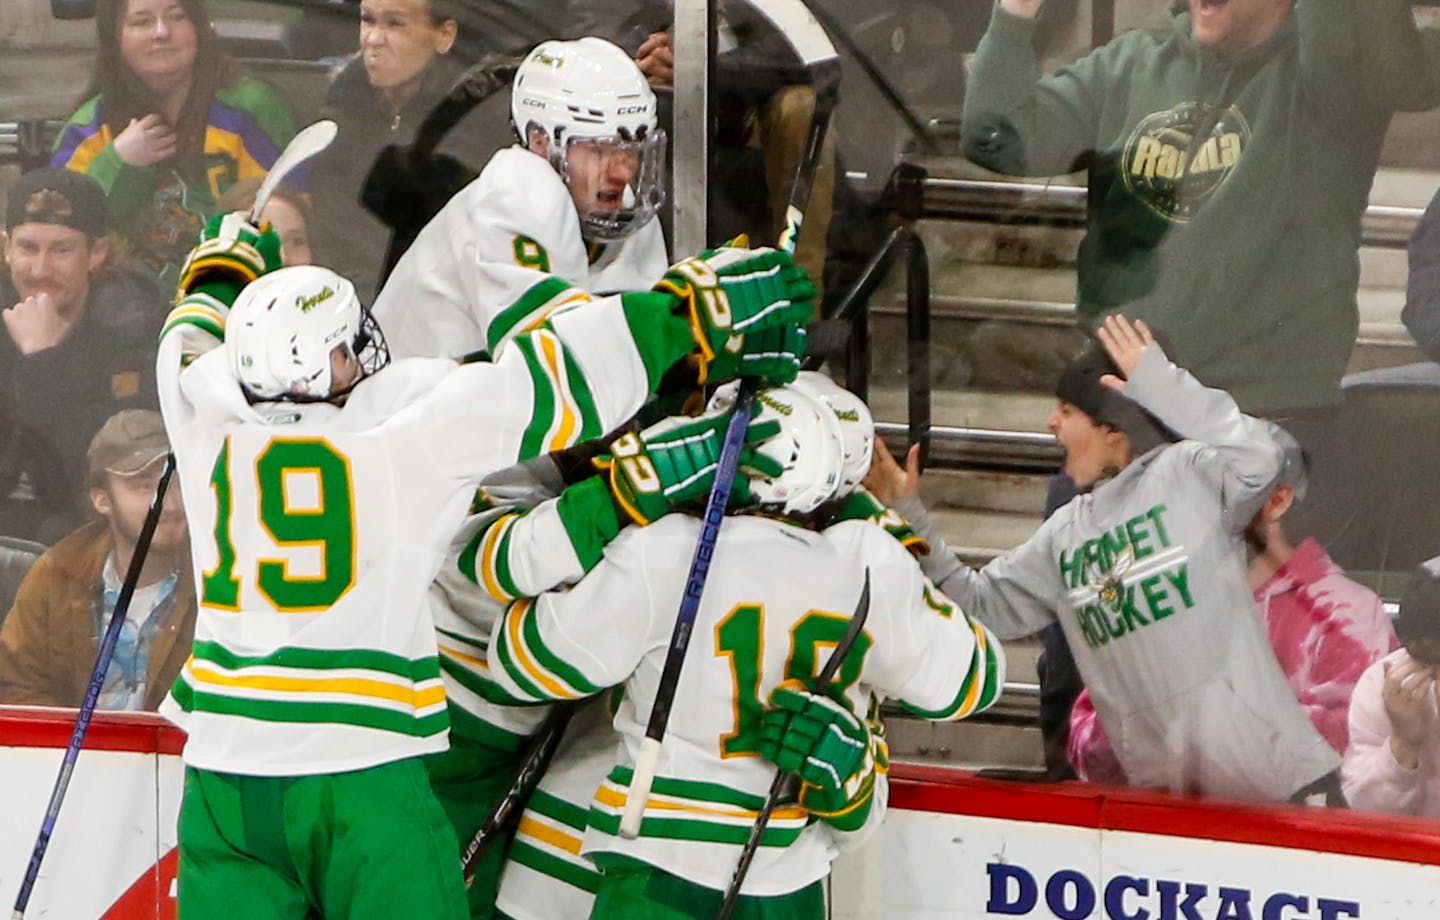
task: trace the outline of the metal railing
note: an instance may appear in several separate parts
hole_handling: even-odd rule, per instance
[[[1032,224],[1056,227],[1084,227],[1086,219],[1087,193],[1086,187],[1061,183],[940,178],[926,176],[923,182],[921,217],[931,219],[970,220],[1006,224]],[[1423,212],[1422,208],[1371,204],[1364,213],[1361,225],[1361,245],[1389,248],[1405,248]]]

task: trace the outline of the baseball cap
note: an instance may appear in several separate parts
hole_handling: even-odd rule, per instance
[[[169,444],[162,417],[157,411],[142,409],[128,409],[111,416],[92,439],[88,450],[89,470],[92,477],[104,472],[120,475],[134,475],[169,453]]]
[[[1075,406],[1098,424],[1108,425],[1122,432],[1130,439],[1132,453],[1138,456],[1152,447],[1175,440],[1170,432],[1156,419],[1130,399],[1105,387],[1100,379],[1107,374],[1123,376],[1096,339],[1090,339],[1080,353],[1065,366],[1057,383],[1055,394],[1058,398]]]
[[[7,231],[26,223],[46,223],[63,225],[95,237],[106,235],[108,224],[106,196],[99,184],[87,175],[66,169],[45,167],[23,174],[8,191],[5,224]]]

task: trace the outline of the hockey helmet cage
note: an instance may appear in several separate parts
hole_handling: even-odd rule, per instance
[[[861,482],[868,473],[873,459],[874,439],[874,426],[873,417],[866,403],[855,394],[841,386],[824,373],[816,371],[801,371],[791,386],[799,389],[828,406],[840,423],[844,456],[842,478],[836,497],[848,496]]]
[[[580,216],[584,238],[592,243],[624,239],[655,218],[664,202],[663,172],[666,155],[666,136],[657,126],[656,98],[647,80],[634,61],[618,46],[594,36],[571,41],[547,40],[531,50],[517,70],[512,89],[511,115],[522,145],[528,145],[529,131],[538,127],[548,139],[550,161],[570,187],[571,183],[569,147],[579,143],[597,143],[618,148],[614,154],[635,158],[635,168],[616,208],[586,208]]]
[[[779,461],[785,469],[773,479],[751,477],[751,491],[760,507],[778,508],[783,514],[798,515],[809,514],[836,495],[841,483],[843,463],[843,435],[840,423],[829,407],[792,385],[762,389],[755,398],[760,407],[755,421],[778,421],[780,433],[758,446],[760,452]],[[712,398],[707,411],[728,411],[734,403],[739,384],[733,382],[720,388]]]
[[[350,282],[327,268],[307,265],[282,268],[257,278],[242,290],[226,318],[225,344],[232,371],[252,401],[316,402],[335,399],[349,390],[333,387],[331,353],[339,347],[359,362],[361,370],[355,382],[383,367],[388,361],[388,350],[374,320],[361,305]]]

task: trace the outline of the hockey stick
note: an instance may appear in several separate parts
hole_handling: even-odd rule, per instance
[[[249,223],[258,227],[262,212],[276,189],[290,172],[303,162],[325,150],[335,138],[338,131],[337,123],[328,119],[321,119],[305,127],[294,136],[272,165],[257,192],[248,216]]]
[[[174,455],[168,455],[152,501],[138,538],[109,623],[104,634],[71,738],[68,745],[23,879],[17,895],[12,920],[22,920],[27,907],[81,748],[102,689],[105,677],[162,510],[167,489],[175,467]]]
[[[479,863],[492,844],[501,837],[519,818],[526,803],[543,776],[558,746],[575,710],[575,703],[560,703],[555,705],[537,732],[524,761],[506,792],[487,815],[462,855],[461,866],[466,888],[472,887]]]
[[[522,59],[508,56],[488,55],[460,75],[447,93],[425,116],[409,145],[389,145],[381,151],[367,176],[360,192],[361,202],[373,213],[391,227],[391,234],[377,282],[377,295],[402,255],[423,227],[438,211],[435,190],[427,187],[422,171],[446,135],[470,112],[496,92],[510,86]],[[443,192],[453,193],[453,186]]]
[[[718,463],[715,480],[706,503],[701,528],[642,745],[638,755],[619,829],[621,836],[631,840],[638,836],[654,779],[674,697],[739,458],[759,381],[754,378],[742,378]],[[786,226],[776,246],[792,254],[802,225],[838,92],[841,69],[838,57],[823,29],[800,0],[749,0],[790,41],[812,77],[816,99],[805,150],[793,184],[786,213]]]
[[[774,809],[789,790],[792,775],[778,768],[766,799],[740,855],[735,872],[726,893],[716,920],[728,920],[737,904],[742,886]],[[871,592],[870,570],[866,566],[862,591],[843,635],[816,679],[816,692],[824,694],[862,631],[869,612]]]

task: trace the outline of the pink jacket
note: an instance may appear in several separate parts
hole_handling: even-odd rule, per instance
[[[1296,548],[1290,559],[1254,592],[1275,654],[1297,698],[1315,726],[1338,753],[1346,752],[1347,721],[1352,691],[1367,667],[1399,646],[1378,595],[1347,577],[1314,539],[1307,539]],[[1124,785],[1125,778],[1086,691],[1081,693],[1072,711],[1067,757],[1082,780]]]
[[[1342,788],[1353,809],[1407,814],[1440,819],[1440,721],[1420,753],[1418,769],[1406,770],[1396,762],[1389,746],[1391,727],[1382,699],[1384,663],[1403,660],[1407,654],[1401,649],[1366,669],[1356,686],[1349,713],[1350,745],[1343,758],[1341,770]]]

